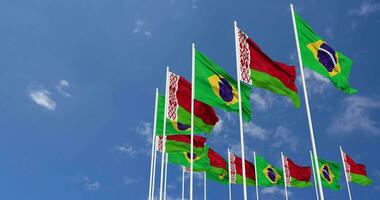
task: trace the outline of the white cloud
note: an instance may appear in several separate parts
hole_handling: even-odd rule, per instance
[[[146,122],[140,122],[138,126],[137,126],[135,130],[136,132],[144,137],[146,137],[146,140],[148,144],[152,144],[152,142],[153,127],[152,123]]]
[[[57,86],[56,87],[57,91],[62,95],[68,97],[72,96],[71,95],[63,90],[66,88],[69,88],[70,86],[69,82],[66,80],[60,80]]]
[[[327,36],[331,39],[333,39],[333,31],[331,27],[324,30],[324,31]]]
[[[131,145],[127,144],[122,144],[124,145],[116,146],[115,149],[117,150],[121,153],[127,154],[129,157],[134,158],[135,156],[138,152],[138,151],[134,149]]]
[[[374,174],[376,177],[376,178],[380,179],[380,170],[376,170],[375,169]]]
[[[285,190],[283,189],[278,188],[280,187],[266,187],[268,188],[263,188],[261,191],[262,194],[264,195],[268,195],[272,196],[272,199],[274,198],[273,196],[280,196],[281,194],[281,198],[278,199],[283,199],[285,194]],[[292,194],[288,189],[288,197],[292,196]]]
[[[29,93],[30,98],[38,105],[43,107],[51,111],[54,111],[56,108],[56,103],[49,97],[50,93],[48,90],[44,89],[31,89]]]
[[[268,109],[273,105],[275,101],[274,94],[266,91],[255,90],[251,95],[251,100],[253,103],[253,108],[260,111],[264,111]]]
[[[214,126],[213,131],[216,135],[217,134],[221,133],[221,132],[223,129],[223,125],[224,121],[221,119],[219,119],[218,123]]]
[[[152,35],[152,33],[148,27],[147,23],[144,21],[140,19],[136,19],[135,21],[135,25],[133,31],[131,31],[135,34],[141,33],[142,34],[147,37],[151,37]]]
[[[248,123],[246,123],[243,125],[244,129],[244,133],[245,133],[254,138],[262,140],[266,140],[267,139],[270,132],[267,130],[252,122]]]
[[[96,191],[100,189],[100,183],[97,181],[92,181],[91,179],[86,176],[82,178],[84,179],[83,180],[85,185],[85,189],[89,191]]]
[[[295,62],[297,61],[297,53],[298,52],[294,51],[290,53],[289,56],[289,60]]]
[[[289,146],[293,151],[295,151],[299,141],[298,141],[297,137],[296,137],[293,135],[291,133],[288,129],[282,126],[279,126],[276,130],[274,135],[275,141],[272,145],[273,147],[277,147],[277,148],[281,147],[285,145]]]
[[[357,131],[361,133],[366,133],[374,135],[380,135],[379,123],[371,117],[371,111],[380,109],[380,100],[374,100],[368,97],[361,96],[355,95],[357,96],[350,96],[343,100],[343,112],[340,114],[333,117],[332,123],[328,129],[328,133],[337,135],[350,133],[354,131]]]
[[[371,14],[374,14],[380,11],[380,3],[373,3],[370,1],[363,1],[360,6],[359,8],[355,9],[349,11],[349,14],[353,14],[359,16],[367,16]]]
[[[308,91],[310,91],[315,94],[320,94],[324,93],[331,83],[330,84],[330,80],[319,74],[306,68],[304,68],[304,74],[305,78],[307,81],[306,83]],[[301,78],[297,79],[301,82],[302,81]]]
[[[196,0],[192,0],[192,8],[195,9],[198,7],[196,3],[198,1]]]
[[[124,180],[126,184],[136,184],[141,182],[141,178],[137,178],[125,177]]]

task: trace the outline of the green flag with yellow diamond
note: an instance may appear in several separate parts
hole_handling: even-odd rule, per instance
[[[337,190],[341,189],[341,185],[339,185],[339,181],[341,176],[341,165],[338,163],[318,158],[318,163],[320,176],[322,184],[322,186],[330,189]]]
[[[238,93],[237,82],[226,72],[220,67],[207,57],[197,50],[195,52],[195,98],[202,102],[217,108],[223,109],[229,112],[239,112],[238,99]],[[251,115],[250,94],[251,88],[241,83],[242,110],[245,121],[250,121]]]
[[[205,146],[201,152],[194,152],[193,155],[193,170],[196,171],[206,171],[210,166],[210,161],[208,157],[208,146]],[[172,164],[180,165],[188,168],[190,167],[191,157],[191,153],[189,152],[177,152],[173,153],[168,153],[168,162]]]
[[[256,156],[256,162],[257,180],[258,186],[269,187],[277,185],[284,185],[283,170],[280,168],[274,167],[267,161],[262,157],[260,156]]]
[[[295,18],[298,36],[300,51],[302,58],[303,65],[308,68],[329,79],[335,86],[337,88],[343,91],[348,94],[352,94],[357,93],[357,90],[351,87],[348,81],[351,69],[352,60],[344,55],[340,52],[335,50],[330,46],[320,37],[315,33],[312,29],[299,15],[295,13]]]

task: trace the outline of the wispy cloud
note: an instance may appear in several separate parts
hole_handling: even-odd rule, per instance
[[[135,34],[142,34],[147,37],[148,37],[148,38],[152,36],[152,33],[148,26],[146,22],[141,19],[136,19],[135,21],[135,25],[133,31],[131,31]]]
[[[272,144],[273,147],[277,147],[278,148],[286,145],[290,147],[293,151],[296,151],[297,145],[298,147],[299,140],[293,135],[291,133],[288,129],[282,126],[278,126],[276,130],[274,136],[274,138],[276,138]]]
[[[152,144],[153,125],[151,124],[153,123],[145,122],[140,122],[138,126],[135,129],[136,133],[140,134],[141,135],[146,138],[147,144]]]
[[[134,147],[128,144],[122,144],[124,145],[115,146],[114,148],[121,153],[125,154],[132,158],[135,158],[135,156],[138,152]]]
[[[197,0],[192,0],[192,8],[195,9],[198,7],[197,4]]]
[[[218,134],[222,132],[223,128],[223,123],[224,123],[223,119],[220,118],[218,122],[214,127],[213,132],[216,134]]]
[[[57,86],[56,87],[57,91],[62,95],[68,97],[72,96],[71,95],[63,90],[65,90],[65,89],[70,87],[70,85],[68,81],[66,80],[60,80]]]
[[[244,129],[244,131],[247,135],[257,139],[264,140],[266,140],[267,139],[270,132],[267,130],[252,122],[248,123],[246,123],[243,125]]]
[[[380,110],[380,100],[375,100],[368,97],[355,95],[357,96],[350,96],[343,100],[343,105],[341,109],[341,114],[334,116],[331,124],[328,129],[328,133],[337,135],[350,133],[354,131],[360,131],[360,133],[365,133],[373,135],[380,135],[379,121],[378,122],[372,118],[371,114],[375,113],[374,110]]]
[[[262,194],[265,195],[276,196],[280,196],[281,194],[281,198],[279,199],[283,199],[283,197],[285,194],[285,190],[283,189],[281,189],[277,187],[266,187],[268,188],[263,188],[261,191]],[[288,197],[291,196],[292,196],[292,194],[288,189]],[[273,197],[272,198],[273,200]]]
[[[83,180],[85,185],[85,189],[89,191],[96,191],[100,189],[100,183],[97,181],[92,181],[89,177],[85,176],[84,178],[83,176]]]
[[[363,1],[359,7],[355,9],[350,10],[349,13],[350,14],[356,15],[359,16],[367,16],[371,14],[374,14],[380,11],[380,3],[373,3],[370,1]]]
[[[51,93],[47,90],[42,88],[38,89],[30,89],[29,93],[29,97],[38,105],[47,109],[48,110],[53,111],[56,109],[56,105],[55,101],[52,100],[50,96]]]
[[[307,80],[307,85],[308,91],[310,91],[315,94],[321,94],[325,92],[326,90],[330,85],[330,80],[321,75],[306,68],[303,69],[305,69],[304,72],[305,79]],[[299,78],[297,79],[301,82],[302,81],[301,78]]]
[[[125,177],[124,180],[125,183],[128,184],[135,184],[140,183],[142,179],[140,178]]]
[[[253,108],[260,111],[264,111],[270,108],[271,108],[275,101],[274,95],[272,93],[265,91],[256,90],[252,93],[251,98],[252,103],[253,101]]]
[[[326,29],[325,28],[324,32],[328,37],[329,39],[333,39],[333,31],[331,27]]]

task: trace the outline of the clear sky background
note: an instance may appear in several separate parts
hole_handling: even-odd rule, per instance
[[[177,0],[67,0],[63,1],[33,0],[0,0],[0,199],[17,200],[107,200],[146,199],[148,191],[150,160],[150,138],[153,119],[154,93],[156,87],[164,91],[165,66],[169,65],[173,71],[190,79],[191,53],[191,43],[195,42],[198,48],[235,77],[235,64],[233,20],[237,20],[240,27],[272,58],[298,67],[295,44],[288,1],[263,1]],[[351,184],[353,199],[377,200],[380,195],[380,163],[378,154],[380,138],[379,54],[380,16],[380,2],[372,0],[343,1],[305,0],[295,2],[296,11],[334,48],[341,51],[354,60],[350,81],[353,87],[359,89],[358,95],[348,96],[333,87],[329,82],[310,71],[306,71],[317,146],[320,157],[340,162],[339,144],[356,160],[367,165],[368,174],[374,181],[373,186],[365,187]],[[288,100],[261,89],[254,89],[252,97],[253,114],[252,123],[245,125],[246,157],[252,160],[253,150],[275,164],[280,164],[280,151],[301,165],[310,165],[309,152],[311,148],[301,85],[298,78],[297,83],[301,100],[301,109],[295,109]],[[236,114],[217,111],[221,121],[208,140],[208,144],[226,158],[227,146],[239,155],[239,141],[238,118]],[[169,165],[168,194],[170,200],[180,197],[181,172],[178,166]],[[208,199],[228,199],[228,187],[208,181]],[[290,199],[313,199],[315,195],[313,188],[301,189],[290,189]],[[259,189],[262,199],[284,199],[281,188]],[[325,189],[326,199],[348,199],[346,189],[342,178],[343,190],[336,192]],[[202,175],[195,175],[195,199],[202,199]],[[242,186],[233,186],[233,199],[242,199]],[[254,199],[254,188],[249,188],[249,198]]]

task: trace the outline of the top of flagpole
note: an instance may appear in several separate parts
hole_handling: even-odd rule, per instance
[[[304,94],[304,98],[309,129],[311,142],[312,146],[312,150],[314,158],[316,164],[318,164],[318,158],[315,140],[313,126],[311,114],[309,106],[308,94],[304,74],[303,68],[302,57],[300,49],[296,22],[294,9],[293,4],[290,4],[291,10],[291,14],[293,25],[293,29],[295,38],[298,57],[300,71],[301,73],[301,77],[303,88]],[[319,193],[320,200],[324,200],[323,190],[321,180],[320,174],[318,172],[317,176]],[[318,166],[317,168],[316,166],[316,172],[317,170]]]
[[[239,116],[240,138],[241,148],[241,152],[243,163],[245,162],[245,156],[244,139],[243,128],[242,111],[242,107],[240,81],[241,72],[240,71],[240,59],[239,50],[238,35],[238,30],[236,21],[234,21],[234,28],[235,46],[236,66],[237,74],[237,78],[238,96]],[[243,194],[244,200],[247,200],[247,196],[246,177],[246,171],[245,164],[242,165],[243,183]]]

